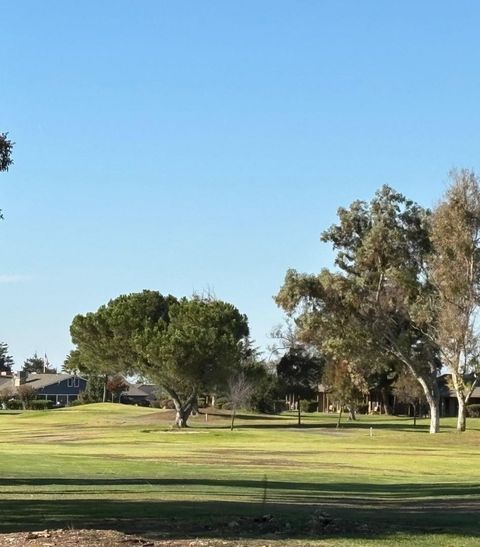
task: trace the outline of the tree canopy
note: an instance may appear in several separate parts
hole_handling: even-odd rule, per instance
[[[5,343],[0,343],[0,371],[8,374],[12,374],[12,368],[14,364],[14,361],[12,356],[8,354],[8,345]]]
[[[27,373],[35,373],[39,374],[44,373],[56,373],[56,369],[53,367],[51,367],[46,356],[45,358],[39,357],[36,352],[32,357],[26,359],[21,370]]]
[[[300,274],[294,270],[288,270],[283,286],[276,298],[278,304],[287,312],[296,316],[300,336],[323,351],[337,356],[341,360],[353,361],[368,353],[379,359],[387,356],[408,369],[423,387],[431,412],[430,432],[439,430],[439,397],[437,374],[440,364],[437,347],[430,335],[435,323],[435,317],[429,305],[434,289],[426,273],[426,262],[432,248],[429,233],[429,212],[389,187],[384,185],[370,202],[356,201],[348,209],[340,208],[338,212],[339,222],[322,234],[322,240],[331,243],[336,251],[336,271],[323,270],[319,275]]]
[[[452,182],[444,197],[433,212],[431,237],[434,251],[429,262],[429,274],[436,291],[435,307],[438,318],[432,335],[439,348],[442,362],[448,369],[458,402],[458,417],[457,430],[464,431],[466,427],[466,405],[475,387],[480,380],[480,328],[478,324],[478,317],[480,310],[480,184],[477,176],[472,171],[462,170],[451,173]]]
[[[0,133],[0,171],[7,171],[13,163],[12,155],[13,147],[13,142],[8,139],[8,133]]]
[[[138,373],[162,387],[172,399],[177,411],[177,425],[185,426],[200,392],[206,392],[225,385],[232,372],[241,366],[242,350],[249,332],[247,320],[233,305],[216,299],[195,297],[177,299],[172,296],[164,296],[155,291],[144,291],[118,297],[95,312],[76,316],[71,324],[71,335],[77,351],[71,358],[75,364],[91,372],[95,371],[106,374],[124,373]]]

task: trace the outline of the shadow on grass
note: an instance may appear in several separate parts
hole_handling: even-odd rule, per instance
[[[338,483],[325,484],[256,480],[173,479],[140,478],[118,479],[93,478],[89,479],[57,478],[7,479],[0,479],[0,487],[18,488],[22,491],[4,492],[0,502],[2,532],[60,527],[117,529],[121,531],[173,538],[196,537],[217,537],[226,538],[253,537],[306,538],[313,533],[322,537],[360,537],[385,538],[397,532],[449,534],[478,536],[478,512],[480,508],[480,484],[400,484]],[[330,515],[326,521],[315,522],[315,512],[320,510]],[[62,499],[34,499],[39,495],[62,495]],[[184,501],[168,500],[168,496],[193,498]],[[48,487],[56,490],[39,492],[38,487]],[[247,496],[250,501],[230,501]],[[138,499],[121,499],[127,495],[134,495]],[[202,496],[218,499],[198,500]],[[16,498],[7,499],[10,494]]]
[[[309,430],[318,430],[320,433],[322,429],[335,430],[341,431],[347,429],[363,429],[368,430],[372,428],[376,430],[407,431],[428,433],[429,429],[429,424],[418,424],[415,426],[407,421],[400,421],[393,423],[374,422],[370,421],[366,422],[356,421],[348,422],[346,421],[341,423],[340,428],[337,429],[335,422],[330,422],[320,421],[316,422],[308,421],[300,425],[292,419],[289,423],[286,419],[284,423],[249,423],[247,424],[239,423],[235,425],[235,429],[286,429]],[[216,424],[212,427],[219,430],[230,429],[230,424],[220,425]],[[453,428],[445,425],[441,428],[450,430]]]

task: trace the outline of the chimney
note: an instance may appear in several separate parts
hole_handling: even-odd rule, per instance
[[[26,371],[20,371],[19,374],[19,384],[22,385],[26,383],[28,374]]]

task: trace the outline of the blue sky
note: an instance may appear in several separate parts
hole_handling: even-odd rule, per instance
[[[387,183],[429,207],[442,195],[451,167],[479,168],[480,86],[480,5],[473,1],[335,1],[304,0],[180,1],[32,1],[1,2],[0,131],[8,131],[16,143],[13,169],[0,175],[0,205],[6,216],[0,227],[0,340],[8,343],[18,366],[34,352],[47,353],[52,364],[60,366],[71,346],[68,329],[74,314],[90,311],[119,294],[150,288],[180,296],[207,289],[236,305],[250,320],[252,335],[263,348],[270,343],[268,333],[282,318],[273,301],[288,267],[311,272],[331,264],[331,251],[319,241],[319,234],[335,220],[336,208],[357,198],[368,199],[381,184]]]

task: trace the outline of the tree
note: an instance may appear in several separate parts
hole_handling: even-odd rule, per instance
[[[0,171],[7,171],[10,166],[13,162],[11,155],[12,153],[14,143],[8,139],[8,133],[0,133]],[[0,219],[4,219],[3,218],[2,212],[0,208]]]
[[[303,339],[322,349],[339,352],[345,348],[363,347],[365,352],[373,354],[377,362],[385,357],[408,369],[422,386],[430,409],[430,433],[439,431],[439,407],[440,397],[437,379],[440,364],[438,347],[431,337],[436,318],[429,304],[436,292],[426,273],[426,263],[432,249],[429,233],[430,213],[385,185],[375,195],[370,203],[356,201],[347,209],[339,208],[339,223],[323,233],[321,240],[332,243],[337,252],[335,263],[338,269],[332,272],[324,270],[318,275],[300,274],[293,270],[287,272],[284,284],[276,298],[277,303],[290,314],[296,314],[298,328]],[[351,361],[351,353],[336,361]],[[362,357],[358,353],[352,361]]]
[[[114,374],[141,374],[164,389],[171,397],[177,411],[176,422],[179,427],[186,426],[188,418],[197,402],[197,393],[214,391],[218,386],[225,386],[227,380],[241,364],[242,344],[248,335],[248,326],[246,317],[230,304],[210,298],[177,299],[172,296],[164,296],[155,291],[145,291],[121,296],[100,307],[97,312],[75,316],[70,331],[78,353],[70,358],[92,373],[101,373],[107,377]]]
[[[160,325],[148,326],[137,339],[137,347],[142,359],[139,371],[162,387],[170,396],[176,408],[176,425],[184,428],[197,400],[198,394],[214,392],[225,386],[228,380],[235,372],[240,370],[242,362],[242,347],[249,335],[247,317],[243,315],[232,305],[216,299],[195,297],[190,299],[183,298],[170,306],[167,320]]]
[[[425,395],[420,385],[412,375],[407,370],[403,370],[393,384],[393,392],[395,396],[399,401],[409,405],[411,405],[413,411],[414,425],[416,427],[416,419],[420,405],[425,402]]]
[[[297,406],[298,418],[298,425],[301,426],[301,400],[310,398],[318,392],[318,387],[320,383],[323,369],[323,360],[312,353],[301,347],[294,347],[284,354],[277,365],[277,373],[280,383],[284,388],[285,393],[289,393],[293,394]]]
[[[31,402],[33,400],[36,398],[36,390],[31,386],[27,384],[21,384],[17,389],[18,396],[22,404],[24,410],[30,408]]]
[[[339,415],[337,425],[337,429],[340,425],[343,409],[346,407],[349,413],[349,419],[356,420],[356,410],[358,406],[364,402],[365,395],[368,393],[368,388],[362,374],[358,374],[355,370],[355,366],[345,360],[337,363],[330,361],[327,365],[322,380],[330,395],[339,408]]]
[[[58,371],[54,367],[50,367],[47,357],[43,358],[38,356],[36,352],[33,356],[25,360],[25,361],[21,370],[27,373],[33,373],[40,374],[44,373],[49,374],[54,374]]]
[[[5,410],[7,407],[7,403],[14,397],[14,393],[13,388],[5,387],[4,388],[0,390],[0,402],[1,408]]]
[[[0,372],[3,372],[7,374],[12,374],[12,368],[14,364],[13,357],[8,354],[8,345],[5,343],[0,343]]]
[[[435,209],[432,216],[432,239],[434,250],[430,262],[430,276],[437,292],[435,303],[438,317],[433,337],[440,349],[442,362],[449,370],[452,386],[455,391],[458,403],[457,430],[462,431],[466,430],[466,406],[474,389],[480,380],[480,329],[478,322],[480,307],[480,186],[478,177],[472,171],[462,170],[451,174],[452,182],[444,198]]]
[[[231,411],[231,431],[233,431],[236,414],[237,410],[249,402],[254,390],[253,385],[248,380],[243,372],[242,372],[230,378],[227,383],[226,397],[228,402],[230,403]]]
[[[11,156],[13,148],[13,144],[11,140],[8,139],[8,133],[0,133],[0,171],[7,171],[9,167],[14,163]]]
[[[128,384],[125,380],[121,375],[116,375],[111,377],[110,377],[107,383],[107,391],[111,394],[112,402],[114,402],[114,398],[116,395],[118,403],[120,401],[120,397],[122,392],[128,388]]]
[[[108,377],[117,374],[123,374],[128,375],[138,371],[141,357],[136,346],[136,337],[142,335],[143,331],[149,327],[163,329],[168,319],[169,306],[177,300],[171,296],[164,297],[157,291],[145,291],[128,295],[123,295],[111,300],[96,311],[82,315],[77,315],[73,320],[70,329],[72,340],[76,347],[67,358],[64,366],[70,369],[76,369],[87,375],[103,375],[104,381],[103,401],[106,402]]]

